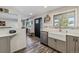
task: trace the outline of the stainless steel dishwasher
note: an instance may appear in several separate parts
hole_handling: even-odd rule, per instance
[[[48,45],[48,32],[45,31],[41,31],[40,34],[40,42],[46,45]]]

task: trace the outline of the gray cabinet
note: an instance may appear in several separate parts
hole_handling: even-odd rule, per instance
[[[79,53],[79,38],[76,38],[76,51],[74,52]]]
[[[56,49],[61,52],[64,52],[65,54],[66,50],[66,42],[65,41],[57,40],[56,43],[57,48]]]
[[[61,52],[66,53],[64,52],[71,53],[79,53],[79,37],[67,35],[66,37],[66,41],[64,41],[52,38],[49,37],[48,40],[48,44],[50,47],[55,49]]]
[[[48,45],[48,32],[45,31],[41,31],[40,34],[40,42],[44,44]]]
[[[67,52],[70,53],[74,53],[75,51],[75,44],[74,40],[75,40],[73,36],[68,36],[66,37],[67,41]]]
[[[67,36],[67,52],[70,53],[78,53],[79,51],[79,38],[74,36]]]
[[[52,48],[56,49],[56,40],[52,38],[48,38],[48,45]]]
[[[1,38],[0,39],[0,53],[9,53],[10,51],[10,38],[8,37],[3,37]]]
[[[48,45],[52,48],[57,50],[61,52],[66,52],[66,42],[52,38],[48,38]]]

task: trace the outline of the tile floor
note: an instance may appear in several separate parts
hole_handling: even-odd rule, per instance
[[[31,37],[27,36],[26,42],[27,44],[27,48],[22,51],[19,52],[22,53],[57,53],[57,52],[50,48],[40,43],[39,38],[35,37]]]

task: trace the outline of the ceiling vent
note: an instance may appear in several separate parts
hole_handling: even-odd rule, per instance
[[[0,8],[0,12],[5,13],[9,13],[9,10],[4,8]]]

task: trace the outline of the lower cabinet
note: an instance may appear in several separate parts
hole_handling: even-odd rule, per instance
[[[61,52],[66,52],[66,42],[59,40],[51,38],[48,38],[48,45],[52,48],[57,50]]]
[[[74,37],[72,36],[68,36],[66,37],[67,39],[67,52],[70,53],[74,53],[75,51],[75,46]]]
[[[67,52],[70,53],[79,53],[79,38],[74,36],[67,36]]]
[[[66,42],[65,41],[57,40],[56,41],[56,46],[57,48],[56,49],[61,52],[65,53],[66,51]]]
[[[79,38],[76,38],[76,51],[74,52],[79,53]]]
[[[52,48],[64,53],[66,52],[69,53],[79,53],[79,37],[67,35],[66,37],[66,41],[62,41],[57,39],[51,38],[49,36],[48,41],[48,45]]]
[[[52,38],[48,38],[48,45],[52,48],[56,49],[56,40]]]
[[[9,53],[10,51],[10,38],[8,37],[1,37],[0,40],[0,53]]]

